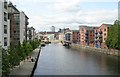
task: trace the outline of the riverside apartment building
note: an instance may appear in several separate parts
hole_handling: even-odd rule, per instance
[[[10,42],[14,45],[16,45],[20,42],[22,45],[23,41],[27,41],[27,25],[29,24],[28,19],[29,19],[25,13],[24,12],[20,12],[16,7],[16,6],[13,5],[12,2],[9,2],[8,7],[8,16],[10,20]]]
[[[7,1],[3,0],[0,0],[0,46],[2,46],[2,48],[7,49],[10,44],[10,21],[8,19],[8,14],[7,9],[8,9],[7,5]]]

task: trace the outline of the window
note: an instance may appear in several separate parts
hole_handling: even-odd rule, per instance
[[[19,38],[16,39],[19,40]]]
[[[7,2],[5,0],[4,4],[4,8],[7,9]]]
[[[106,41],[106,38],[103,39]]]
[[[103,35],[106,36],[106,33]]]
[[[7,13],[4,12],[4,21],[7,21]]]
[[[4,46],[7,46],[7,37],[4,37]]]
[[[7,25],[4,25],[4,33],[7,34]]]
[[[103,30],[106,31],[106,29]]]
[[[18,25],[19,25],[19,22],[16,22],[13,24]]]

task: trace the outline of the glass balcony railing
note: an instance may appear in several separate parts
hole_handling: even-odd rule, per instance
[[[95,39],[99,38],[97,37],[99,36],[95,36]]]
[[[102,35],[99,35],[99,38],[102,38]]]
[[[88,35],[88,32],[85,32],[85,35]]]
[[[98,33],[99,32],[95,32],[96,36]]]
[[[102,31],[100,31],[99,34],[102,34]]]

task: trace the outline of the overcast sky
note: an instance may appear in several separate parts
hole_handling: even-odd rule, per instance
[[[29,18],[29,26],[33,26],[36,30],[37,31],[45,31],[45,30],[49,31],[51,26],[55,26],[57,30],[60,28],[64,28],[68,27],[72,29],[79,29],[79,27],[77,26],[82,25],[95,26],[99,26],[103,23],[107,23],[110,24],[114,22],[118,17],[118,0],[111,0],[113,1],[107,0],[10,0],[13,4],[17,6],[17,7],[20,11],[24,11]]]

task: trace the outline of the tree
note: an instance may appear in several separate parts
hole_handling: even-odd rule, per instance
[[[4,77],[8,75],[9,75],[10,71],[10,64],[9,61],[10,63],[9,59],[9,55],[8,55],[6,50],[2,49],[2,76]]]
[[[24,51],[27,57],[33,50],[33,49],[30,43],[26,42],[28,43],[23,44]]]
[[[20,41],[17,47],[16,46],[17,53],[20,58],[20,61],[23,61],[24,60],[26,56],[23,48],[21,44],[20,45]]]
[[[109,48],[120,49],[120,44],[119,46],[120,42],[120,25],[118,20],[116,20],[113,25],[109,28],[108,35],[106,42],[106,44],[108,47]]]
[[[39,46],[40,42],[37,38],[35,40],[31,40],[30,43],[33,49],[33,50]]]

